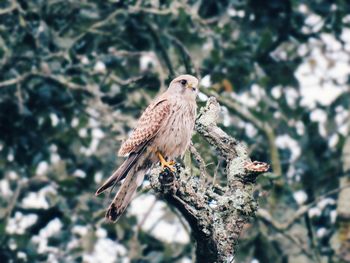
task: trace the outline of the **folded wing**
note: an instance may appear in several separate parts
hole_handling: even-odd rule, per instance
[[[137,126],[133,131],[129,138],[123,143],[119,151],[119,155],[123,156],[128,155],[128,157],[123,163],[104,183],[96,192],[96,195],[99,195],[107,189],[126,177],[128,173],[131,169],[137,162],[147,146],[150,140],[157,134],[159,130],[162,126],[166,122],[170,112],[170,107],[169,102],[165,99],[159,99],[155,101],[155,102],[148,106],[141,116],[138,122]]]
[[[169,115],[170,111],[170,107],[169,103],[167,99],[159,99],[148,106],[139,119],[136,127],[133,131],[129,138],[123,143],[118,153],[120,156],[124,156],[133,152],[137,151],[140,146],[154,137],[158,132],[160,128],[166,121]]]

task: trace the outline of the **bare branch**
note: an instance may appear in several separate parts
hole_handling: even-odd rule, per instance
[[[153,38],[158,49],[169,71],[169,73],[170,77],[171,77],[175,76],[175,72],[171,61],[167,51],[162,42],[157,31],[152,24],[148,23],[146,24],[149,30],[151,35]]]
[[[236,113],[243,119],[251,123],[258,129],[264,133],[268,141],[270,151],[272,170],[276,176],[282,176],[282,171],[279,154],[278,150],[275,143],[275,134],[271,126],[267,123],[263,122],[254,116],[250,111],[240,104],[232,99],[228,99],[224,97],[219,95],[213,91],[209,91],[208,89],[202,89],[203,93],[209,96],[215,96],[220,103]]]
[[[203,159],[197,150],[194,146],[192,142],[191,143],[189,147],[190,152],[192,153],[198,165],[200,170],[200,174],[203,179],[206,179],[208,176],[206,169],[206,165]]]
[[[31,73],[25,73],[27,74],[19,75],[18,77],[11,79],[0,82],[0,87],[2,87],[14,85],[19,83],[26,79]]]
[[[287,222],[281,223],[275,220],[271,214],[266,210],[261,208],[257,211],[256,216],[264,222],[270,225],[275,229],[279,231],[286,231],[292,227],[300,218],[308,212],[310,208],[311,208],[321,200],[327,197],[328,196],[338,193],[345,189],[349,189],[350,188],[350,184],[337,188],[332,190],[318,197],[312,202],[306,205],[300,207]]]
[[[0,82],[0,87],[4,87],[22,83],[22,82],[30,77],[39,77],[43,78],[50,79],[59,83],[62,85],[67,87],[71,89],[84,89],[88,90],[88,88],[82,85],[78,84],[75,83],[71,81],[66,77],[62,75],[58,75],[48,74],[41,72],[35,71],[31,71],[33,72],[28,72],[18,76],[12,79],[6,80],[2,82]]]

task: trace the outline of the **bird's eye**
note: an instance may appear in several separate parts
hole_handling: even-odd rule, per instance
[[[187,83],[187,81],[183,79],[183,80],[180,81],[181,85],[185,86]]]

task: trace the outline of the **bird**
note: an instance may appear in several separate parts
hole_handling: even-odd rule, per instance
[[[139,185],[143,182],[144,176],[152,167],[159,163],[163,169],[167,168],[174,173],[175,169],[175,159],[183,156],[191,141],[195,123],[197,108],[196,99],[198,92],[199,81],[196,77],[186,74],[177,77],[171,81],[167,90],[153,100],[140,116],[135,127],[127,140],[123,142],[117,155],[126,157],[125,161],[112,174],[95,193],[96,196],[110,188],[121,182],[121,184],[113,200],[109,206],[106,213],[106,218],[112,222],[116,222],[126,209],[130,202]]]

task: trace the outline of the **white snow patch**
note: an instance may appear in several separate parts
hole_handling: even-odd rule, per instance
[[[322,212],[318,207],[313,207],[309,209],[308,212],[309,217],[312,218],[321,216]]]
[[[207,101],[208,100],[208,96],[201,92],[199,92],[198,95],[199,100],[202,101]]]
[[[55,127],[58,125],[59,121],[59,119],[57,115],[53,113],[52,113],[48,116],[50,116],[51,124],[54,128]]]
[[[323,26],[324,22],[320,16],[312,13],[313,14],[308,15],[306,19],[305,20],[305,24],[310,28],[304,27],[302,27],[303,34],[304,33],[318,32]]]
[[[87,226],[78,225],[74,225],[76,226],[73,226],[72,230],[71,230],[73,234],[79,235],[79,236],[83,237],[87,234],[89,229],[88,228]]]
[[[200,81],[200,86],[202,86],[206,88],[208,88],[212,85],[211,80],[211,76],[209,75],[207,75],[203,77]]]
[[[74,128],[78,127],[78,126],[80,122],[78,118],[76,117],[74,117],[71,122],[71,126]]]
[[[311,112],[310,117],[311,121],[316,122],[325,123],[327,120],[327,115],[325,111],[320,109],[316,109]]]
[[[99,238],[106,238],[107,236],[107,232],[106,230],[102,228],[98,228],[96,231],[96,236]]]
[[[86,178],[86,172],[80,169],[76,169],[73,173],[73,176],[79,178]]]
[[[8,152],[7,158],[8,162],[12,162],[14,159],[14,155],[11,151],[9,154]]]
[[[262,98],[266,96],[266,92],[265,91],[262,87],[257,84],[253,84],[251,87],[251,93],[257,100],[261,100]]]
[[[27,262],[27,254],[22,251],[18,251],[17,254],[17,258],[23,260],[21,261]]]
[[[104,138],[105,134],[104,133],[101,129],[97,128],[93,128],[92,131],[92,137],[97,139],[101,139]]]
[[[31,226],[37,221],[38,217],[36,214],[30,214],[24,215],[20,212],[15,212],[15,213],[14,217],[10,218],[9,219],[6,226],[6,232],[10,234],[16,234],[20,235],[24,234],[26,229]]]
[[[36,169],[36,175],[41,176],[41,175],[45,175],[47,172],[49,168],[49,166],[47,162],[45,161],[41,161],[38,165]]]
[[[7,173],[7,177],[11,180],[15,180],[19,178],[18,174],[14,171],[10,171]]]
[[[106,64],[105,66],[104,62],[100,61],[97,61],[94,67],[94,72],[99,73],[106,73]]]
[[[58,148],[56,144],[51,144],[49,147],[50,152],[57,152]]]
[[[304,4],[300,4],[298,7],[298,11],[304,14],[306,14],[310,11],[309,10],[308,6]]]
[[[100,171],[99,171],[95,173],[94,178],[94,182],[97,184],[101,183],[103,178],[103,173]]]
[[[318,124],[320,134],[324,137],[327,135],[326,124],[327,119],[327,115],[325,111],[320,109],[316,109],[311,112],[310,117],[311,121],[320,123]]]
[[[48,209],[50,206],[47,200],[47,195],[54,194],[58,193],[57,192],[53,186],[45,186],[37,192],[31,192],[26,195],[23,199],[22,201],[22,205],[24,208],[43,209]]]
[[[301,121],[297,121],[295,124],[296,131],[298,135],[303,135],[305,132],[305,126],[303,122]]]
[[[297,191],[293,194],[293,197],[298,204],[298,205],[302,205],[306,202],[308,197],[305,191],[301,190]]]
[[[321,200],[317,203],[317,205],[322,211],[326,206],[331,205],[335,205],[336,203],[336,201],[334,199],[330,198],[325,198]]]
[[[231,125],[231,119],[229,111],[227,108],[228,107],[222,106],[221,109],[222,114],[223,118],[223,121],[222,122],[225,127],[227,127]]]
[[[93,252],[90,254],[84,254],[83,257],[83,262],[90,263],[115,263],[119,256],[126,256],[127,254],[127,249],[123,246],[108,238],[99,238],[95,244]],[[129,262],[129,260],[124,258],[121,262],[125,263]],[[119,259],[118,262],[120,261]]]
[[[280,86],[276,86],[271,89],[271,94],[273,98],[278,99],[282,96],[282,87]]]
[[[142,71],[146,71],[151,68],[155,66],[157,64],[157,60],[155,58],[154,54],[150,53],[144,53],[140,58],[140,70]]]
[[[234,93],[230,93],[232,94],[230,95],[242,104],[252,108],[256,107],[258,103],[258,101],[254,98],[247,92],[243,92],[239,94]]]
[[[333,149],[335,149],[339,141],[339,136],[336,132],[335,134],[331,135],[329,139],[328,140],[328,146]]]
[[[343,28],[342,31],[341,36],[340,38],[345,42],[346,42],[350,43],[350,28]],[[348,15],[349,19],[350,21],[350,15]]]
[[[46,227],[41,229],[38,235],[33,236],[31,240],[32,240],[33,243],[38,245],[38,250],[37,248],[38,253],[43,254],[50,252],[55,252],[55,253],[59,252],[59,248],[55,247],[52,247],[48,246],[48,238],[49,238],[60,232],[60,231],[63,226],[62,222],[57,218],[56,218],[52,220],[46,225]]]
[[[337,211],[336,210],[332,210],[330,213],[330,215],[331,223],[335,224],[336,223],[337,215]]]
[[[245,126],[245,132],[247,136],[251,138],[255,137],[258,133],[257,129],[250,123],[247,123]]]
[[[322,41],[326,44],[326,46],[332,50],[333,51],[337,51],[341,50],[342,46],[340,42],[331,34],[327,33],[322,33],[320,36]]]
[[[88,133],[86,128],[83,128],[79,129],[78,133],[81,138],[86,138],[88,134]]]
[[[298,50],[297,51],[299,56],[303,57],[307,55],[306,54],[309,52],[309,48],[306,44],[302,44],[298,46]]]
[[[4,179],[3,179],[1,180],[0,181],[0,191],[2,196],[5,197],[11,197],[13,194],[13,192],[10,187],[8,180]]]
[[[88,65],[90,62],[88,58],[89,57],[83,56],[80,58],[81,63],[84,65]]]
[[[157,201],[150,213],[147,219],[142,226],[143,230],[150,231],[157,238],[166,242],[172,243],[170,242],[189,243],[189,237],[187,233],[183,228],[177,218],[174,218],[174,222],[170,223],[161,218],[164,216],[166,206],[163,202]],[[138,222],[140,222],[145,215],[149,210],[156,198],[152,195],[143,195],[132,201],[130,207],[129,212],[137,216]]]
[[[320,238],[324,237],[327,233],[328,232],[327,229],[322,227],[323,228],[319,228],[316,232],[316,236],[319,238]]]
[[[291,162],[293,162],[297,160],[301,154],[301,149],[297,141],[289,136],[290,135],[284,134],[286,135],[281,135],[276,138],[276,144],[278,148],[285,149],[289,149],[291,153]]]
[[[284,90],[285,94],[285,96],[287,103],[291,108],[295,108],[297,106],[296,103],[299,96],[298,92],[294,88],[290,87],[286,87]]]
[[[50,160],[51,164],[55,164],[59,163],[61,159],[59,154],[55,153],[51,153],[50,156]]]

